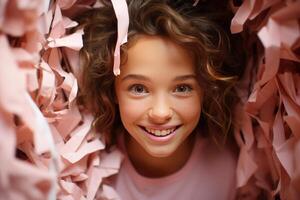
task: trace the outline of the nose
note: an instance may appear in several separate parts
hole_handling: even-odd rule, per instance
[[[157,123],[161,123],[159,124],[165,123],[171,119],[173,114],[173,109],[172,109],[170,104],[168,98],[163,95],[161,95],[153,100],[152,106],[149,111],[148,114],[149,117],[152,122]]]

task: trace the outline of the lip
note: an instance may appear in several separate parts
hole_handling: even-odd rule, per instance
[[[156,136],[152,134],[150,134],[147,130],[146,132],[145,126],[139,126],[140,128],[147,137],[151,140],[155,142],[160,142],[158,143],[166,142],[170,141],[176,134],[181,126],[182,125],[177,125],[179,126],[147,126],[147,128],[152,129],[159,130],[163,130],[175,128],[175,130],[171,133],[165,136]]]

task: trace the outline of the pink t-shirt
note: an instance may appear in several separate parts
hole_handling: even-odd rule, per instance
[[[229,200],[234,199],[235,194],[236,182],[235,174],[236,168],[236,161],[232,155],[228,150],[218,150],[217,147],[206,139],[199,137],[192,152],[190,157],[185,165],[178,171],[168,176],[157,178],[151,178],[145,177],[139,174],[132,165],[126,153],[120,171],[115,179],[114,186],[122,200]]]

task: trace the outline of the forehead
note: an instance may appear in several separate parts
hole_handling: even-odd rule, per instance
[[[136,73],[155,70],[162,71],[166,70],[168,71],[172,70],[173,73],[194,73],[195,70],[192,57],[187,50],[175,43],[165,38],[157,36],[148,36],[142,35],[135,39],[133,43],[128,47],[127,54],[127,59],[125,64],[121,68],[121,75],[124,74],[130,73],[133,71]]]

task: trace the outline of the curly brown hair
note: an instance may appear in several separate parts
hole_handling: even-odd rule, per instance
[[[204,98],[201,118],[198,126],[204,129],[215,141],[224,143],[225,139],[232,129],[232,108],[238,99],[233,89],[238,79],[243,74],[244,62],[242,49],[237,47],[240,43],[240,36],[229,34],[229,25],[232,15],[227,8],[227,1],[206,1],[194,6],[192,1],[190,2],[179,0],[127,0],[130,23],[128,33],[128,43],[121,46],[121,65],[126,62],[126,51],[134,42],[138,35],[162,36],[181,46],[189,52],[194,60],[199,83],[204,91]],[[117,38],[117,20],[112,5],[109,1],[103,1],[104,6],[99,8],[90,10],[78,18],[80,26],[84,28],[84,46],[80,52],[84,60],[83,77],[80,91],[85,105],[95,114],[95,128],[100,132],[104,134],[108,144],[112,144],[117,133],[122,126],[115,101],[114,80],[113,67],[114,50]],[[218,3],[218,7],[214,6]]]

